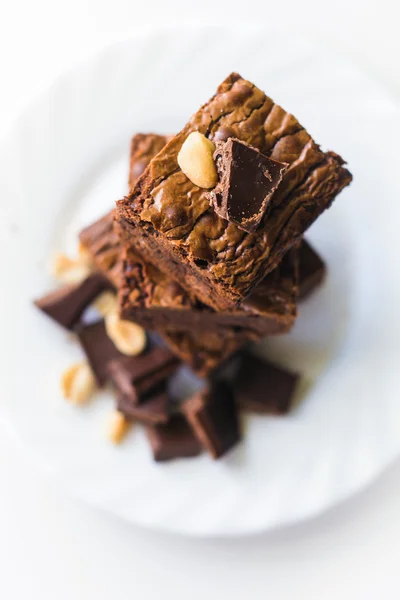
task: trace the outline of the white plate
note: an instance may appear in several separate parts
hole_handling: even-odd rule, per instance
[[[256,532],[303,519],[330,507],[371,481],[400,452],[399,338],[399,245],[396,226],[399,220],[398,154],[397,149],[399,113],[393,103],[373,81],[344,59],[299,38],[280,39],[262,30],[201,29],[157,31],[114,45],[62,76],[19,120],[3,148],[0,171],[2,284],[1,406],[31,454],[77,495],[134,523],[192,535],[235,535]],[[31,300],[52,287],[45,268],[54,250],[74,248],[78,229],[105,211],[126,192],[128,147],[131,134],[137,131],[176,132],[231,70],[239,71],[296,114],[324,148],[334,148],[347,159],[355,181],[311,230],[310,236],[329,264],[329,278],[324,288],[303,306],[293,334],[271,341],[266,351],[282,362],[304,371],[303,401],[288,418],[249,418],[244,443],[223,460],[213,463],[208,456],[161,465],[153,464],[143,431],[138,428],[122,448],[111,447],[102,434],[113,401],[107,393],[81,411],[63,402],[59,389],[59,373],[81,353],[68,337],[32,307]]]

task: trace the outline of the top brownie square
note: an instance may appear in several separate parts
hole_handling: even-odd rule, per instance
[[[340,156],[333,152],[324,153],[295,118],[277,105],[253,84],[234,73],[223,82],[211,100],[199,109],[180,133],[173,137],[151,162],[127,197],[117,203],[117,216],[124,239],[135,243],[144,258],[156,264],[165,272],[169,272],[188,289],[194,292],[204,303],[221,310],[229,308],[241,302],[267,273],[274,269],[288,249],[301,238],[304,232],[352,179]],[[210,205],[208,191],[195,186],[179,168],[177,156],[186,138],[192,131],[198,131],[215,142],[233,137],[252,146],[273,160],[289,164],[281,183],[271,199],[271,205],[255,232],[249,233],[218,216]]]

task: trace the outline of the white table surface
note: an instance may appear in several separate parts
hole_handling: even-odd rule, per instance
[[[58,484],[37,470],[20,448],[7,424],[0,421],[0,598],[7,600],[101,600],[134,598],[139,600],[215,598],[293,600],[357,600],[398,599],[400,595],[400,460],[366,491],[318,519],[267,535],[234,541],[197,541],[140,530],[71,499]],[[148,0],[144,4],[131,0],[0,0],[0,134],[4,133],[20,110],[64,68],[103,45],[146,24],[192,20],[221,23],[228,19],[249,20],[256,18],[287,32],[300,31],[349,54],[381,81],[400,99],[400,37],[398,33],[399,11],[394,0],[339,0],[328,3],[313,0],[274,2],[268,0],[245,2],[245,11],[237,0],[228,1],[202,0],[200,8],[188,0]]]

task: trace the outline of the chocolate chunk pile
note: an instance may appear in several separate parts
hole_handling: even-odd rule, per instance
[[[110,439],[121,442],[134,422],[144,425],[155,461],[196,456],[204,450],[217,460],[240,441],[240,417],[243,412],[276,415],[286,414],[292,405],[299,376],[251,353],[264,337],[287,333],[296,321],[298,300],[310,295],[325,277],[325,263],[303,237],[303,233],[352,179],[342,160],[335,152],[324,153],[294,117],[275,104],[261,90],[234,73],[221,84],[213,98],[198,111],[178,135],[170,137],[153,134],[137,134],[132,138],[129,169],[129,193],[109,213],[79,233],[79,259],[57,258],[55,271],[63,286],[37,301],[35,305],[60,325],[74,333],[87,359],[68,368],[61,378],[65,398],[80,405],[107,383],[113,387],[116,408],[110,423]],[[187,391],[181,381],[189,368],[192,380]]]

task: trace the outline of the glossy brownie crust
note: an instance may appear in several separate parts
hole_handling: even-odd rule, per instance
[[[231,308],[245,298],[251,290],[265,275],[276,267],[285,253],[324,210],[329,207],[335,197],[351,180],[351,174],[343,167],[344,161],[334,152],[324,153],[294,117],[286,112],[256,87],[236,74],[232,74],[220,85],[215,96],[194,115],[184,129],[173,138],[150,163],[129,195],[117,203],[117,214],[125,240],[134,244],[145,259],[158,265],[165,272],[169,272],[189,289],[193,290],[202,302],[220,310]],[[219,217],[209,205],[206,191],[194,186],[179,169],[177,158],[180,148],[191,131],[199,131],[214,141],[234,137],[251,145],[270,158],[290,164],[272,200],[271,208],[256,231],[249,234]]]

